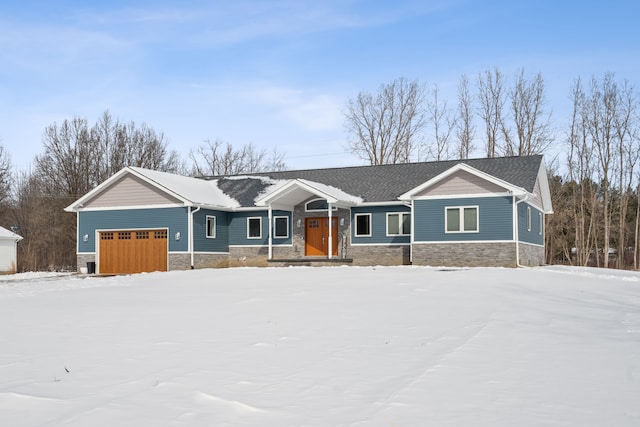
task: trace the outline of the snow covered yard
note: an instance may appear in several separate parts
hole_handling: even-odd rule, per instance
[[[229,269],[158,273],[116,277],[28,276],[20,280],[0,276],[0,424],[8,426],[353,426],[640,426],[640,275],[636,273],[570,268],[444,270],[412,267],[336,268]]]

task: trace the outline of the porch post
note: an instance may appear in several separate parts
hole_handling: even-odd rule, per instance
[[[332,249],[333,245],[332,238],[332,204],[328,202],[328,218],[329,226],[328,231],[329,229],[328,244],[328,258],[331,259],[332,257]]]
[[[272,220],[272,207],[271,202],[268,206],[268,224],[269,222],[268,229],[268,260],[271,260],[273,255],[272,240],[272,225],[273,227]]]

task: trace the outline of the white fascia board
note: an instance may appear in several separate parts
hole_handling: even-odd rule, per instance
[[[79,210],[85,202],[101,192],[105,189],[109,187],[113,182],[118,180],[122,176],[128,173],[132,172],[124,168],[100,184],[92,190],[82,196],[70,205],[64,208],[64,211],[69,212],[75,212]]]
[[[266,206],[291,193],[297,190],[302,190],[327,200],[327,203],[331,203],[335,204],[341,201],[333,195],[319,189],[310,184],[309,181],[303,181],[298,179],[294,179],[270,193],[256,199],[256,206]]]
[[[90,191],[70,205],[63,209],[64,211],[71,212],[76,212],[81,209],[84,203],[93,198],[111,186],[123,176],[127,174],[131,174],[139,178],[162,191],[163,192],[183,202],[186,206],[190,206],[193,204],[180,195],[159,184],[155,181],[147,177],[142,173],[130,167],[125,167]]]
[[[464,171],[477,176],[482,179],[504,188],[512,194],[520,196],[527,194],[527,191],[521,187],[515,186],[507,182],[470,166],[464,163],[458,163],[440,174],[420,185],[399,196],[398,200],[410,200],[417,194],[446,178],[459,171]]]
[[[543,204],[542,209],[545,214],[552,214],[553,212],[552,200],[551,197],[547,171],[543,160],[541,162],[537,177],[541,193],[542,203]]]
[[[387,201],[367,202],[363,202],[355,204],[352,206],[363,207],[386,206],[408,206],[407,201],[399,200],[394,200],[392,201]]]

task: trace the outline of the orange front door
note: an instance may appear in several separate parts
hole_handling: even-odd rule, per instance
[[[310,256],[328,256],[329,244],[329,222],[327,217],[323,218],[306,218],[305,225],[305,255]],[[332,218],[332,255],[337,257],[338,251],[338,223],[337,218]]]

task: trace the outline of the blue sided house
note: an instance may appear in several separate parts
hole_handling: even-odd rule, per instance
[[[95,264],[97,274],[114,274],[210,267],[350,264],[359,265],[505,266],[509,267],[541,265],[545,260],[545,215],[553,212],[546,170],[542,156],[513,157],[290,171],[246,175],[193,178],[134,167],[125,168],[65,209],[77,214],[77,268]]]

